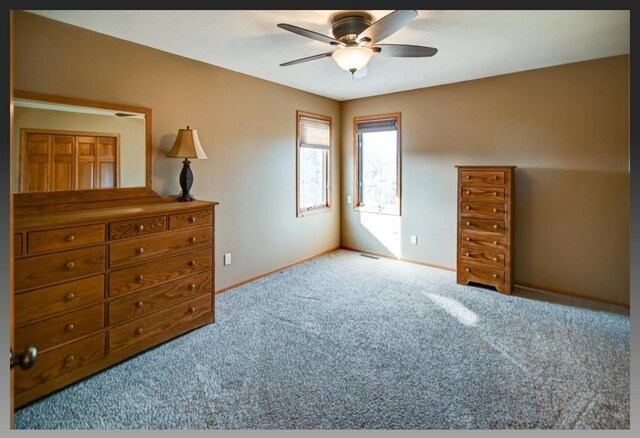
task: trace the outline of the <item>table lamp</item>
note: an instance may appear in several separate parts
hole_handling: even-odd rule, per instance
[[[190,163],[189,158],[202,159],[208,159],[203,150],[198,137],[197,130],[191,130],[188,125],[186,129],[179,129],[177,137],[171,150],[168,152],[167,157],[184,158],[183,167],[179,179],[180,185],[182,192],[176,200],[182,202],[194,201],[195,199],[189,192],[193,182],[193,174],[190,168]]]

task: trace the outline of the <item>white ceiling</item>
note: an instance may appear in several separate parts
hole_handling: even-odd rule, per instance
[[[368,66],[368,75],[355,80],[329,57],[287,67],[279,67],[280,63],[333,50],[332,46],[276,28],[277,23],[284,22],[331,36],[328,18],[335,10],[273,10],[259,11],[243,10],[165,11],[127,10],[41,11],[30,12],[64,22],[313,93],[340,100],[351,99],[443,84],[628,53],[630,49],[630,11],[586,11],[420,10],[417,17],[406,26],[382,42],[387,43],[424,45],[438,48],[438,53],[430,58],[391,58],[375,54]],[[393,11],[369,11],[377,19]]]

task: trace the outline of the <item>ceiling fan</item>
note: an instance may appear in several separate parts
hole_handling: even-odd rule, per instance
[[[353,77],[362,77],[366,71],[366,65],[375,53],[385,56],[396,57],[429,57],[437,54],[437,49],[431,47],[411,45],[387,44],[379,44],[379,42],[402,28],[418,15],[416,10],[397,10],[372,23],[372,15],[364,11],[348,11],[335,14],[330,17],[332,28],[333,37],[286,23],[279,23],[278,27],[296,34],[335,46],[336,50],[291,61],[280,64],[282,67],[315,60],[331,56],[340,67],[350,72]]]

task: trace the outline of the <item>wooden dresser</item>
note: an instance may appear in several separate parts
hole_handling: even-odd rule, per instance
[[[464,285],[473,282],[493,286],[500,292],[511,294],[513,282],[513,242],[514,174],[515,166],[456,166],[458,170],[458,225],[457,282]]]
[[[14,282],[15,350],[22,351],[31,344],[38,349],[37,361],[30,370],[17,369],[15,377],[15,402],[20,406],[171,338],[214,321],[214,209],[217,203],[204,201],[175,202],[174,198],[157,197],[136,203],[128,202],[93,208],[90,202],[65,211],[16,213],[14,221]]]

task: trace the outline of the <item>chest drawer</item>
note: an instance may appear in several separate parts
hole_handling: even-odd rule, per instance
[[[47,352],[38,355],[37,361],[33,368],[27,370],[17,369],[15,377],[15,388],[16,392],[22,392],[72,371],[104,357],[105,349],[105,334],[102,332],[95,335]]]
[[[505,204],[505,193],[504,188],[500,187],[491,188],[489,187],[475,187],[463,186],[461,190],[462,201],[471,202],[483,202]]]
[[[187,321],[208,313],[212,311],[212,296],[208,294],[173,306],[169,308],[135,320],[131,322],[110,330],[109,337],[109,345],[110,351],[114,351],[160,334]]]
[[[145,262],[149,260],[172,254],[189,249],[197,249],[207,247],[212,245],[212,227],[200,227],[167,234],[143,237],[138,239],[115,242],[110,245],[110,255],[109,259],[110,267],[113,268]]]
[[[48,285],[103,272],[105,265],[105,246],[95,247],[66,251],[55,254],[36,256],[14,260],[15,290],[19,291]]]
[[[188,275],[206,270],[212,268],[212,249],[205,249],[182,254],[168,258],[152,262],[137,266],[110,272],[109,277],[109,296],[112,297],[120,295],[140,289],[149,287]]]
[[[465,263],[469,263],[503,270],[505,257],[502,253],[491,252],[473,248],[463,247],[460,252],[461,259]]]
[[[462,235],[462,245],[466,247],[473,248],[482,249],[495,252],[496,251],[504,252],[507,248],[506,244],[506,240],[504,236],[492,236],[473,234],[475,233],[464,232]]]
[[[14,316],[16,325],[21,325],[42,318],[83,306],[103,301],[105,296],[104,285],[104,275],[99,275],[75,281],[55,286],[39,289],[24,293],[14,295]]]
[[[14,236],[13,247],[14,245],[14,257],[17,257],[22,255],[22,234],[17,232]]]
[[[166,230],[166,216],[156,216],[154,217],[150,217],[128,220],[112,222],[109,225],[109,239],[114,240],[146,235],[159,232]]]
[[[81,309],[21,327],[15,329],[15,343],[17,351],[21,351],[31,344],[36,346],[38,350],[43,351],[63,343],[104,328],[104,306],[102,303],[90,307]]]
[[[204,293],[211,292],[212,278],[211,270],[194,275],[119,298],[110,301],[109,306],[109,325],[116,325],[142,316]]]
[[[480,231],[493,233],[500,234],[504,234],[505,228],[505,222],[501,220],[479,219],[477,218],[466,217],[462,219],[462,231]]]
[[[212,210],[202,210],[187,213],[173,214],[169,216],[169,228],[172,230],[178,229],[212,224]]]
[[[478,203],[463,202],[461,206],[461,215],[465,217],[469,216],[472,217],[479,217],[500,219],[504,219],[505,215],[505,204],[500,204]]]
[[[483,170],[464,170],[459,173],[461,173],[460,177],[463,184],[471,186],[504,186],[505,182],[505,172],[497,170],[493,171]]]
[[[64,250],[87,245],[101,243],[105,241],[105,224],[99,224],[93,225],[63,228],[51,230],[29,232],[27,235],[27,252],[30,254],[51,251]]]
[[[500,285],[504,283],[504,270],[493,269],[462,263],[460,275],[465,281],[477,282],[477,283],[493,285]]]

